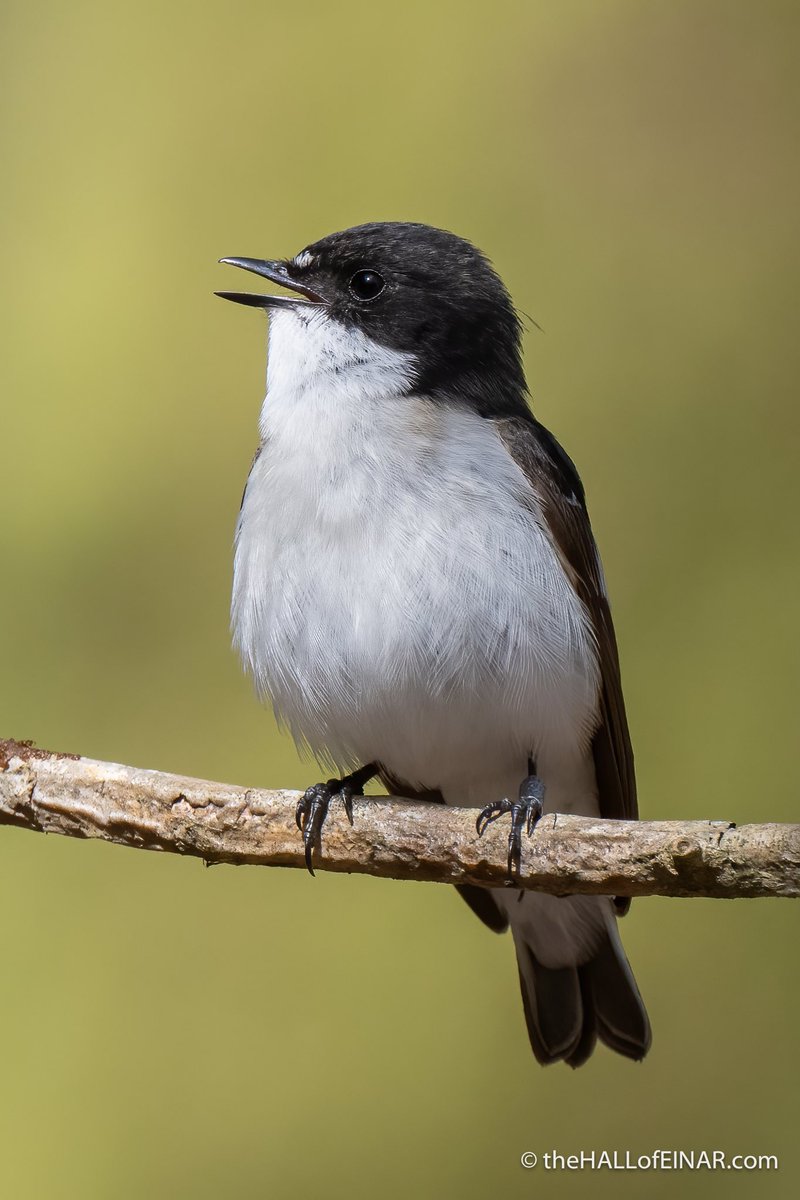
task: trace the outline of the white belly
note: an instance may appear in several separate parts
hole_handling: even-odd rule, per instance
[[[528,754],[582,775],[584,791],[594,786],[585,776],[586,748],[597,718],[597,665],[587,614],[569,584],[537,511],[535,495],[489,423],[470,411],[395,394],[373,395],[329,378],[325,386],[304,386],[280,378],[270,381],[261,423],[265,441],[249,479],[237,533],[233,604],[234,640],[258,687],[298,741],[338,768],[376,760],[409,784],[444,788],[454,800],[460,788],[480,792],[481,782],[525,775]]]

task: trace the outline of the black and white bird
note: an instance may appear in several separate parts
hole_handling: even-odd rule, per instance
[[[469,241],[418,223],[364,224],[326,237],[287,260],[222,259],[289,289],[293,295],[217,294],[270,312],[267,389],[260,420],[261,442],[247,482],[237,527],[232,609],[234,642],[259,691],[299,743],[343,776],[308,789],[297,811],[310,867],[331,797],[339,793],[346,803],[375,775],[395,794],[482,808],[478,826],[510,813],[509,870],[518,870],[520,836],[548,811],[618,818],[637,817],[633,760],[620,681],[618,655],[603,575],[577,470],[557,441],[531,414],[521,360],[520,324],[508,292],[487,259]],[[650,1024],[618,934],[617,919],[626,902],[593,896],[559,896],[467,886],[458,889],[474,912],[494,931],[513,930],[530,1044],[539,1062],[584,1063],[598,1039],[628,1058],[642,1059],[650,1044]]]

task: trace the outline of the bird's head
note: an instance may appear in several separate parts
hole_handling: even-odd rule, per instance
[[[366,383],[371,374],[378,392],[386,371],[399,372],[409,393],[470,405],[486,416],[504,415],[524,403],[525,382],[520,360],[520,324],[507,290],[488,260],[471,243],[446,231],[415,223],[390,222],[361,225],[323,238],[286,260],[226,258],[220,261],[255,273],[289,290],[293,295],[258,295],[219,291],[221,298],[268,310],[273,318],[269,358],[310,355],[315,360],[322,346],[327,363],[320,358],[318,369],[344,371],[352,364]]]

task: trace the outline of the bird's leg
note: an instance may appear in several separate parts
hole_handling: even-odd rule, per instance
[[[321,849],[321,833],[332,798],[338,795],[342,799],[349,822],[353,823],[352,801],[355,796],[363,795],[364,785],[378,773],[377,764],[369,764],[340,779],[330,779],[325,783],[318,783],[308,788],[298,802],[296,810],[296,823],[303,836],[307,869],[313,876],[312,855],[314,847]]]
[[[488,805],[479,813],[476,823],[477,834],[480,838],[490,824],[506,813],[511,814],[511,827],[508,839],[508,869],[509,883],[513,882],[515,873],[519,879],[521,856],[521,839],[523,827],[529,837],[543,813],[544,786],[536,773],[536,765],[533,757],[528,758],[528,775],[521,783],[517,800],[513,801],[507,799]]]

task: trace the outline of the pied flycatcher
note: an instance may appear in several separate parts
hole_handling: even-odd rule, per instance
[[[638,816],[634,770],[609,603],[579,475],[557,440],[531,415],[521,361],[519,320],[503,283],[484,256],[466,240],[420,223],[365,224],[324,238],[287,260],[222,259],[292,291],[288,295],[217,294],[270,312],[267,389],[260,420],[261,443],[250,473],[237,526],[232,611],[234,642],[259,691],[299,743],[342,775],[308,789],[297,809],[310,868],[331,797],[340,794],[347,807],[374,775],[394,794],[479,807],[478,830],[507,812],[510,816],[509,874],[519,871],[520,839],[544,811],[632,819]],[[529,1038],[538,1061],[583,1064],[599,1039],[627,1058],[642,1059],[651,1042],[648,1018],[618,935],[617,918],[629,902],[600,896],[565,896],[464,886],[457,890],[493,931],[513,930]]]

